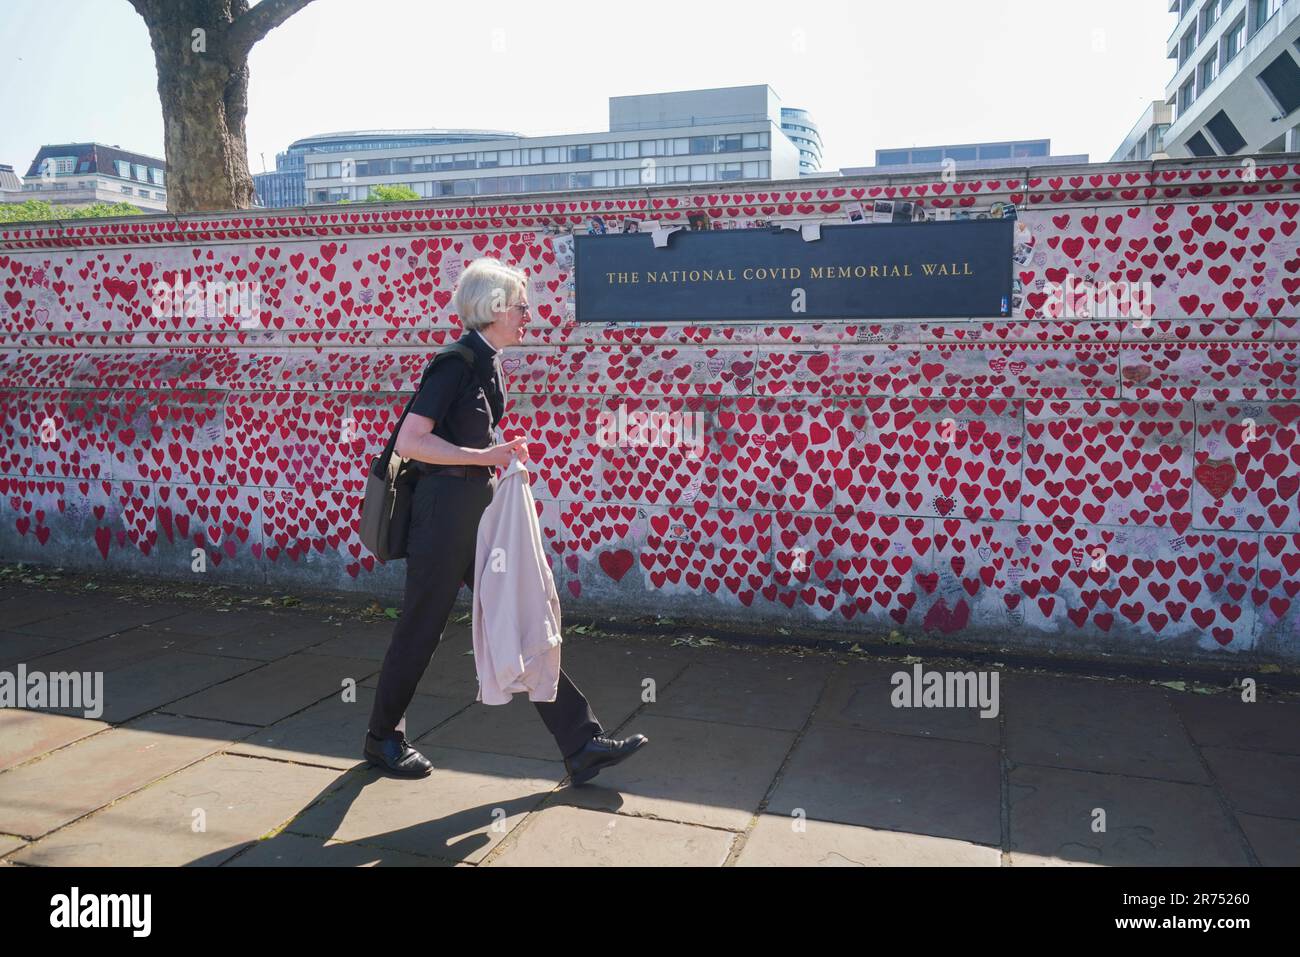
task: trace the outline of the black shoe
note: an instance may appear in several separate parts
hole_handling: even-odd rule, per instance
[[[394,738],[377,739],[372,734],[367,733],[363,756],[372,765],[381,767],[396,775],[407,777],[424,777],[431,773],[433,766],[431,762],[408,743],[404,735]]]
[[[570,757],[566,757],[564,763],[572,785],[581,784],[591,779],[603,769],[618,764],[649,741],[643,734],[635,734],[626,739],[615,739],[599,735],[595,736],[579,751]]]

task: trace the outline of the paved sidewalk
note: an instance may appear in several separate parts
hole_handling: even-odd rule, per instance
[[[705,865],[1300,865],[1300,696],[1264,693],[1247,705],[1227,684],[1209,694],[1146,683],[1000,669],[998,717],[980,718],[978,708],[906,709],[891,706],[891,674],[912,671],[912,660],[678,643],[680,630],[655,638],[566,634],[564,664],[608,730],[646,733],[649,746],[585,786],[569,788],[559,756],[534,707],[521,696],[504,708],[475,704],[476,681],[467,623],[449,628],[408,715],[408,735],[436,765],[431,777],[415,781],[387,778],[360,762],[359,749],[392,623],[235,602],[227,612],[172,593],[168,600],[77,588],[65,580],[57,591],[36,583],[0,585],[0,672],[103,671],[105,707],[98,720],[71,713],[0,708],[0,863],[16,865]],[[962,663],[926,661],[923,668],[964,670]],[[343,700],[346,679],[356,682],[355,700]]]

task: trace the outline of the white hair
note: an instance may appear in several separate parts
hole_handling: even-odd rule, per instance
[[[467,330],[480,329],[490,325],[495,320],[494,311],[504,311],[509,305],[518,302],[526,288],[527,274],[492,257],[475,259],[461,274],[453,294],[452,307]]]

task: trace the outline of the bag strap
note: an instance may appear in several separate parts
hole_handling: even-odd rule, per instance
[[[380,456],[377,460],[374,474],[381,476],[386,473],[394,450],[398,434],[414,402],[428,377],[441,359],[455,354],[473,368],[474,354],[470,348],[458,340],[445,347],[434,356],[427,365],[414,392],[409,399]]]

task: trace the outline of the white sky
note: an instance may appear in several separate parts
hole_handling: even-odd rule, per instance
[[[439,127],[489,128],[528,134],[592,132],[607,129],[609,96],[768,83],[786,105],[807,108],[822,131],[825,169],[872,165],[877,148],[1048,137],[1054,154],[1088,153],[1094,162],[1108,160],[1150,100],[1161,98],[1173,68],[1163,49],[1175,22],[1164,0],[802,0],[798,2],[537,2],[453,3],[436,0],[316,0],[256,46],[250,60],[249,146],[251,171],[274,168],[274,154],[301,136],[347,129]],[[0,0],[0,163],[10,163],[22,175],[42,143],[97,141],[162,156],[162,126],[153,57],[144,23],[125,0]]]

